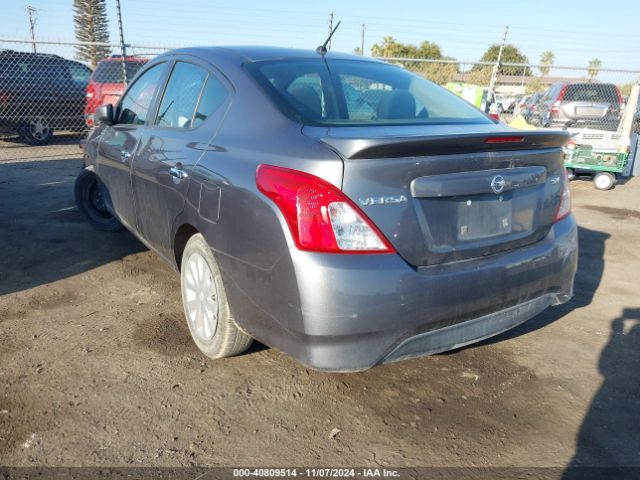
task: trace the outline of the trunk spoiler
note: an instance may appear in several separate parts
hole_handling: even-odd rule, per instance
[[[334,137],[326,135],[317,138],[345,158],[350,159],[390,158],[482,152],[489,151],[509,151],[554,148],[561,148],[570,138],[569,133],[562,131],[510,131],[497,133],[457,133],[446,135],[373,137],[369,138],[357,137]]]

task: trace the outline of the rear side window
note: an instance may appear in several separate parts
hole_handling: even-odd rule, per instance
[[[611,84],[572,84],[568,85],[562,101],[604,102],[609,103],[619,103],[618,95],[615,86]]]
[[[174,67],[170,77],[161,102],[155,124],[162,127],[185,128],[192,128],[194,113],[208,74],[206,70],[190,63],[181,62],[177,62]]]
[[[91,71],[86,67],[80,64],[74,63],[69,63],[69,71],[73,81],[75,84],[81,87],[86,87]]]
[[[116,61],[111,60],[99,62],[95,70],[91,76],[92,81],[99,83],[124,83],[123,78],[123,70],[121,61]],[[142,61],[125,61],[125,67],[127,78],[127,82],[131,81],[135,76],[138,71],[146,62]]]
[[[15,54],[15,58],[10,58],[0,66],[0,79],[6,79],[19,82],[24,84],[41,86],[47,88],[67,88],[72,80],[71,73],[68,66],[71,63],[54,56],[45,55],[27,54],[23,55]]]
[[[222,106],[228,94],[227,90],[220,81],[218,81],[214,76],[209,75],[196,110],[193,121],[193,128],[197,127],[201,124],[219,108]]]
[[[120,114],[118,123],[122,124],[143,125],[146,120],[148,112],[155,94],[158,88],[165,64],[161,63],[152,67],[141,75],[127,91],[120,104]]]
[[[485,115],[464,100],[423,78],[399,67],[384,63],[364,61],[323,59],[319,57],[317,59],[299,60],[279,60],[253,63],[246,66],[284,113],[306,124],[331,125],[455,124],[464,123],[492,123]]]

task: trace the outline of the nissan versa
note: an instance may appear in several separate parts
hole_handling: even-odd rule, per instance
[[[495,335],[528,320],[548,307],[571,299],[577,260],[577,233],[562,161],[563,132],[515,130],[497,123],[452,93],[398,66],[350,55],[274,48],[184,48],[155,57],[142,68],[117,105],[103,105],[96,110],[97,125],[86,142],[86,166],[75,183],[79,207],[100,230],[117,230],[123,226],[180,271],[183,308],[193,340],[204,354],[216,359],[241,353],[256,339],[318,370],[357,371],[385,362],[444,351]]]

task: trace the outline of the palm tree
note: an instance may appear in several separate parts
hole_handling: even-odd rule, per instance
[[[388,57],[393,56],[393,51],[396,41],[393,36],[384,36],[381,45],[375,44],[371,48],[372,56],[376,57]]]
[[[589,73],[589,81],[590,81],[594,80],[592,79],[597,76],[601,67],[602,63],[598,58],[595,58],[589,61],[588,75]]]
[[[553,51],[546,51],[541,54],[540,59],[540,65],[539,69],[543,76],[547,76],[550,70],[550,66],[553,65],[555,57]]]

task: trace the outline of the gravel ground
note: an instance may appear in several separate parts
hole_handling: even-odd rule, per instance
[[[580,263],[574,299],[495,339],[450,353],[391,364],[356,374],[327,374],[308,370],[279,352],[256,344],[247,355],[216,361],[201,356],[190,340],[180,301],[178,276],[127,232],[112,234],[92,231],[73,204],[73,182],[82,165],[79,159],[59,159],[54,146],[37,161],[0,159],[0,383],[0,466],[187,466],[192,465],[319,466],[493,466],[640,465],[640,296],[640,178],[607,192],[596,191],[589,181],[572,183],[574,210],[580,226]]]

